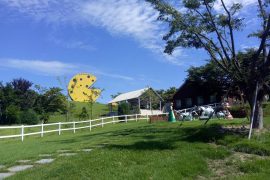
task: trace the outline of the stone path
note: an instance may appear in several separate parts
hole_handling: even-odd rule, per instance
[[[9,173],[10,172],[18,172],[23,171],[29,169],[33,167],[33,165],[17,165],[19,166],[15,166],[8,168]]]
[[[33,168],[36,165],[40,165],[52,163],[56,159],[52,158],[53,154],[41,154],[38,156],[42,159],[35,161],[33,165],[29,162],[31,162],[31,160],[19,160],[15,162],[23,165],[18,165],[10,167],[6,169],[6,166],[2,165],[0,165],[0,170],[4,172],[0,172],[0,180],[2,180],[13,175],[18,172]],[[72,156],[79,154],[71,151],[72,150],[67,150],[63,149],[57,151],[58,157],[62,157],[67,156],[65,157]],[[82,150],[78,150],[78,152],[86,152],[88,153],[92,151],[94,149],[80,149]],[[95,147],[97,148],[101,148],[105,146],[103,145],[99,145]]]
[[[39,157],[51,157],[53,155],[51,154],[40,154]]]
[[[47,164],[51,163],[56,159],[42,159],[35,162],[38,164]]]
[[[76,153],[63,153],[58,156],[73,156],[78,154]]]
[[[8,177],[14,175],[14,173],[0,173],[0,180],[4,180],[3,179]]]
[[[86,152],[90,152],[94,149],[83,149],[80,151]]]

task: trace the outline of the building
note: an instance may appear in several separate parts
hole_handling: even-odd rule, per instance
[[[200,83],[196,84],[193,82],[185,81],[183,85],[178,89],[177,93],[173,96],[174,109],[178,110],[192,107],[197,106],[215,103],[219,103],[221,102],[223,98],[224,92],[222,89],[216,89],[212,87],[205,83]]]
[[[155,91],[152,88],[148,87],[143,89],[142,89],[125,93],[119,95],[109,102],[108,104],[112,106],[116,104],[120,104],[124,102],[126,102],[130,104],[132,109],[137,108],[139,109],[140,113],[145,115],[149,114],[156,114],[161,113],[162,109],[162,105],[163,101],[162,97]]]

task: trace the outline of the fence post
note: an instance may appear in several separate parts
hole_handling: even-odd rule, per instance
[[[125,115],[125,121],[127,124],[127,115]]]
[[[90,119],[89,124],[90,132],[92,130],[91,123],[92,125],[91,121]]]
[[[74,134],[76,131],[75,126],[75,122],[73,122],[73,130]]]
[[[104,123],[103,125],[104,121],[103,118],[101,118],[102,122],[102,128],[104,127]]]
[[[44,126],[42,122],[41,127],[41,137],[43,137],[44,131]]]
[[[61,122],[59,122],[58,133],[58,135],[61,135]]]
[[[115,124],[115,117],[113,115],[113,124]]]
[[[21,140],[24,141],[24,125],[22,125],[21,128]]]
[[[138,115],[136,113],[135,117],[136,116],[135,118],[137,123],[138,119]]]

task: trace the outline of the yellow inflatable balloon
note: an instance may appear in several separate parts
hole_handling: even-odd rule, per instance
[[[68,91],[70,96],[73,101],[84,102],[94,102],[97,100],[101,93],[101,90],[97,89],[91,89],[91,87],[96,81],[96,77],[93,75],[86,73],[82,73],[74,76],[70,81],[68,87]]]

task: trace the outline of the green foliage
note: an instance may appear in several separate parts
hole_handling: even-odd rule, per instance
[[[20,120],[22,124],[27,124],[29,125],[38,124],[39,121],[38,116],[35,111],[31,110],[33,109],[29,109],[25,111],[22,111],[20,115]]]
[[[83,107],[81,113],[79,114],[79,118],[83,120],[89,118],[89,113],[88,115],[87,111],[85,107]]]
[[[131,113],[129,114],[140,114],[140,110],[138,106],[134,106],[131,110]]]
[[[67,101],[65,96],[60,92],[63,91],[59,88],[51,88],[48,90],[43,89],[42,91],[40,86],[36,86],[39,91],[39,93],[31,89],[32,85],[30,81],[20,78],[21,79],[15,79],[9,83],[4,84],[0,83],[0,124],[31,123],[36,123],[35,112],[39,114],[42,121],[47,122],[49,118],[48,115],[57,112],[65,113],[66,109],[66,103]],[[19,113],[26,114],[27,117],[33,116],[33,122],[30,119],[25,122],[21,122],[21,118],[19,118]]]
[[[40,116],[40,121],[41,121],[45,124],[49,122],[50,117],[49,113],[42,113]]]
[[[126,115],[131,114],[131,108],[129,103],[124,102],[124,103],[119,104],[118,109],[118,115]]]
[[[155,91],[161,96],[165,103],[171,102],[173,101],[173,97],[177,91],[177,88],[175,87],[170,87],[170,88],[165,90],[163,89]]]
[[[145,92],[140,98],[141,98],[141,103],[144,104],[148,104],[150,107],[150,102],[152,106],[152,109],[159,109],[160,98],[158,96],[154,90],[150,88],[150,89]]]
[[[230,107],[229,112],[230,110],[231,115],[235,118],[246,118],[248,116],[250,111],[250,107],[247,105],[245,105],[245,107],[238,105],[239,106],[234,106]]]
[[[203,49],[210,55],[211,60],[215,62],[215,66],[217,66],[225,72],[228,77],[233,81],[233,85],[237,86],[248,102],[252,105],[254,104],[253,99],[258,84],[258,93],[257,104],[262,103],[265,92],[269,91],[270,61],[269,47],[268,42],[270,39],[270,20],[268,13],[269,1],[258,1],[258,12],[257,14],[260,18],[261,25],[258,36],[259,39],[258,48],[248,52],[241,57],[241,53],[237,55],[235,32],[243,29],[243,19],[239,15],[242,5],[238,3],[225,4],[223,0],[221,0],[221,8],[219,11],[215,10],[214,6],[217,0],[185,0],[181,3],[186,7],[184,9],[177,7],[175,3],[171,3],[164,0],[145,0],[150,2],[159,13],[158,20],[162,21],[168,24],[169,28],[169,32],[162,38],[166,41],[165,53],[172,54],[174,50],[180,47],[189,48]],[[261,128],[262,122],[261,115],[259,115],[260,109],[259,111],[260,106],[256,106],[253,128]]]
[[[6,120],[5,124],[11,124],[17,123],[19,124],[21,123],[20,114],[20,110],[18,106],[14,105],[9,105],[5,110],[4,114],[5,114],[7,122]]]
[[[54,87],[55,88],[51,88],[43,94],[41,98],[42,100],[42,108],[43,108],[45,112],[49,113],[56,112],[65,112],[67,110],[66,106],[67,100],[65,96],[61,93],[62,89]]]

